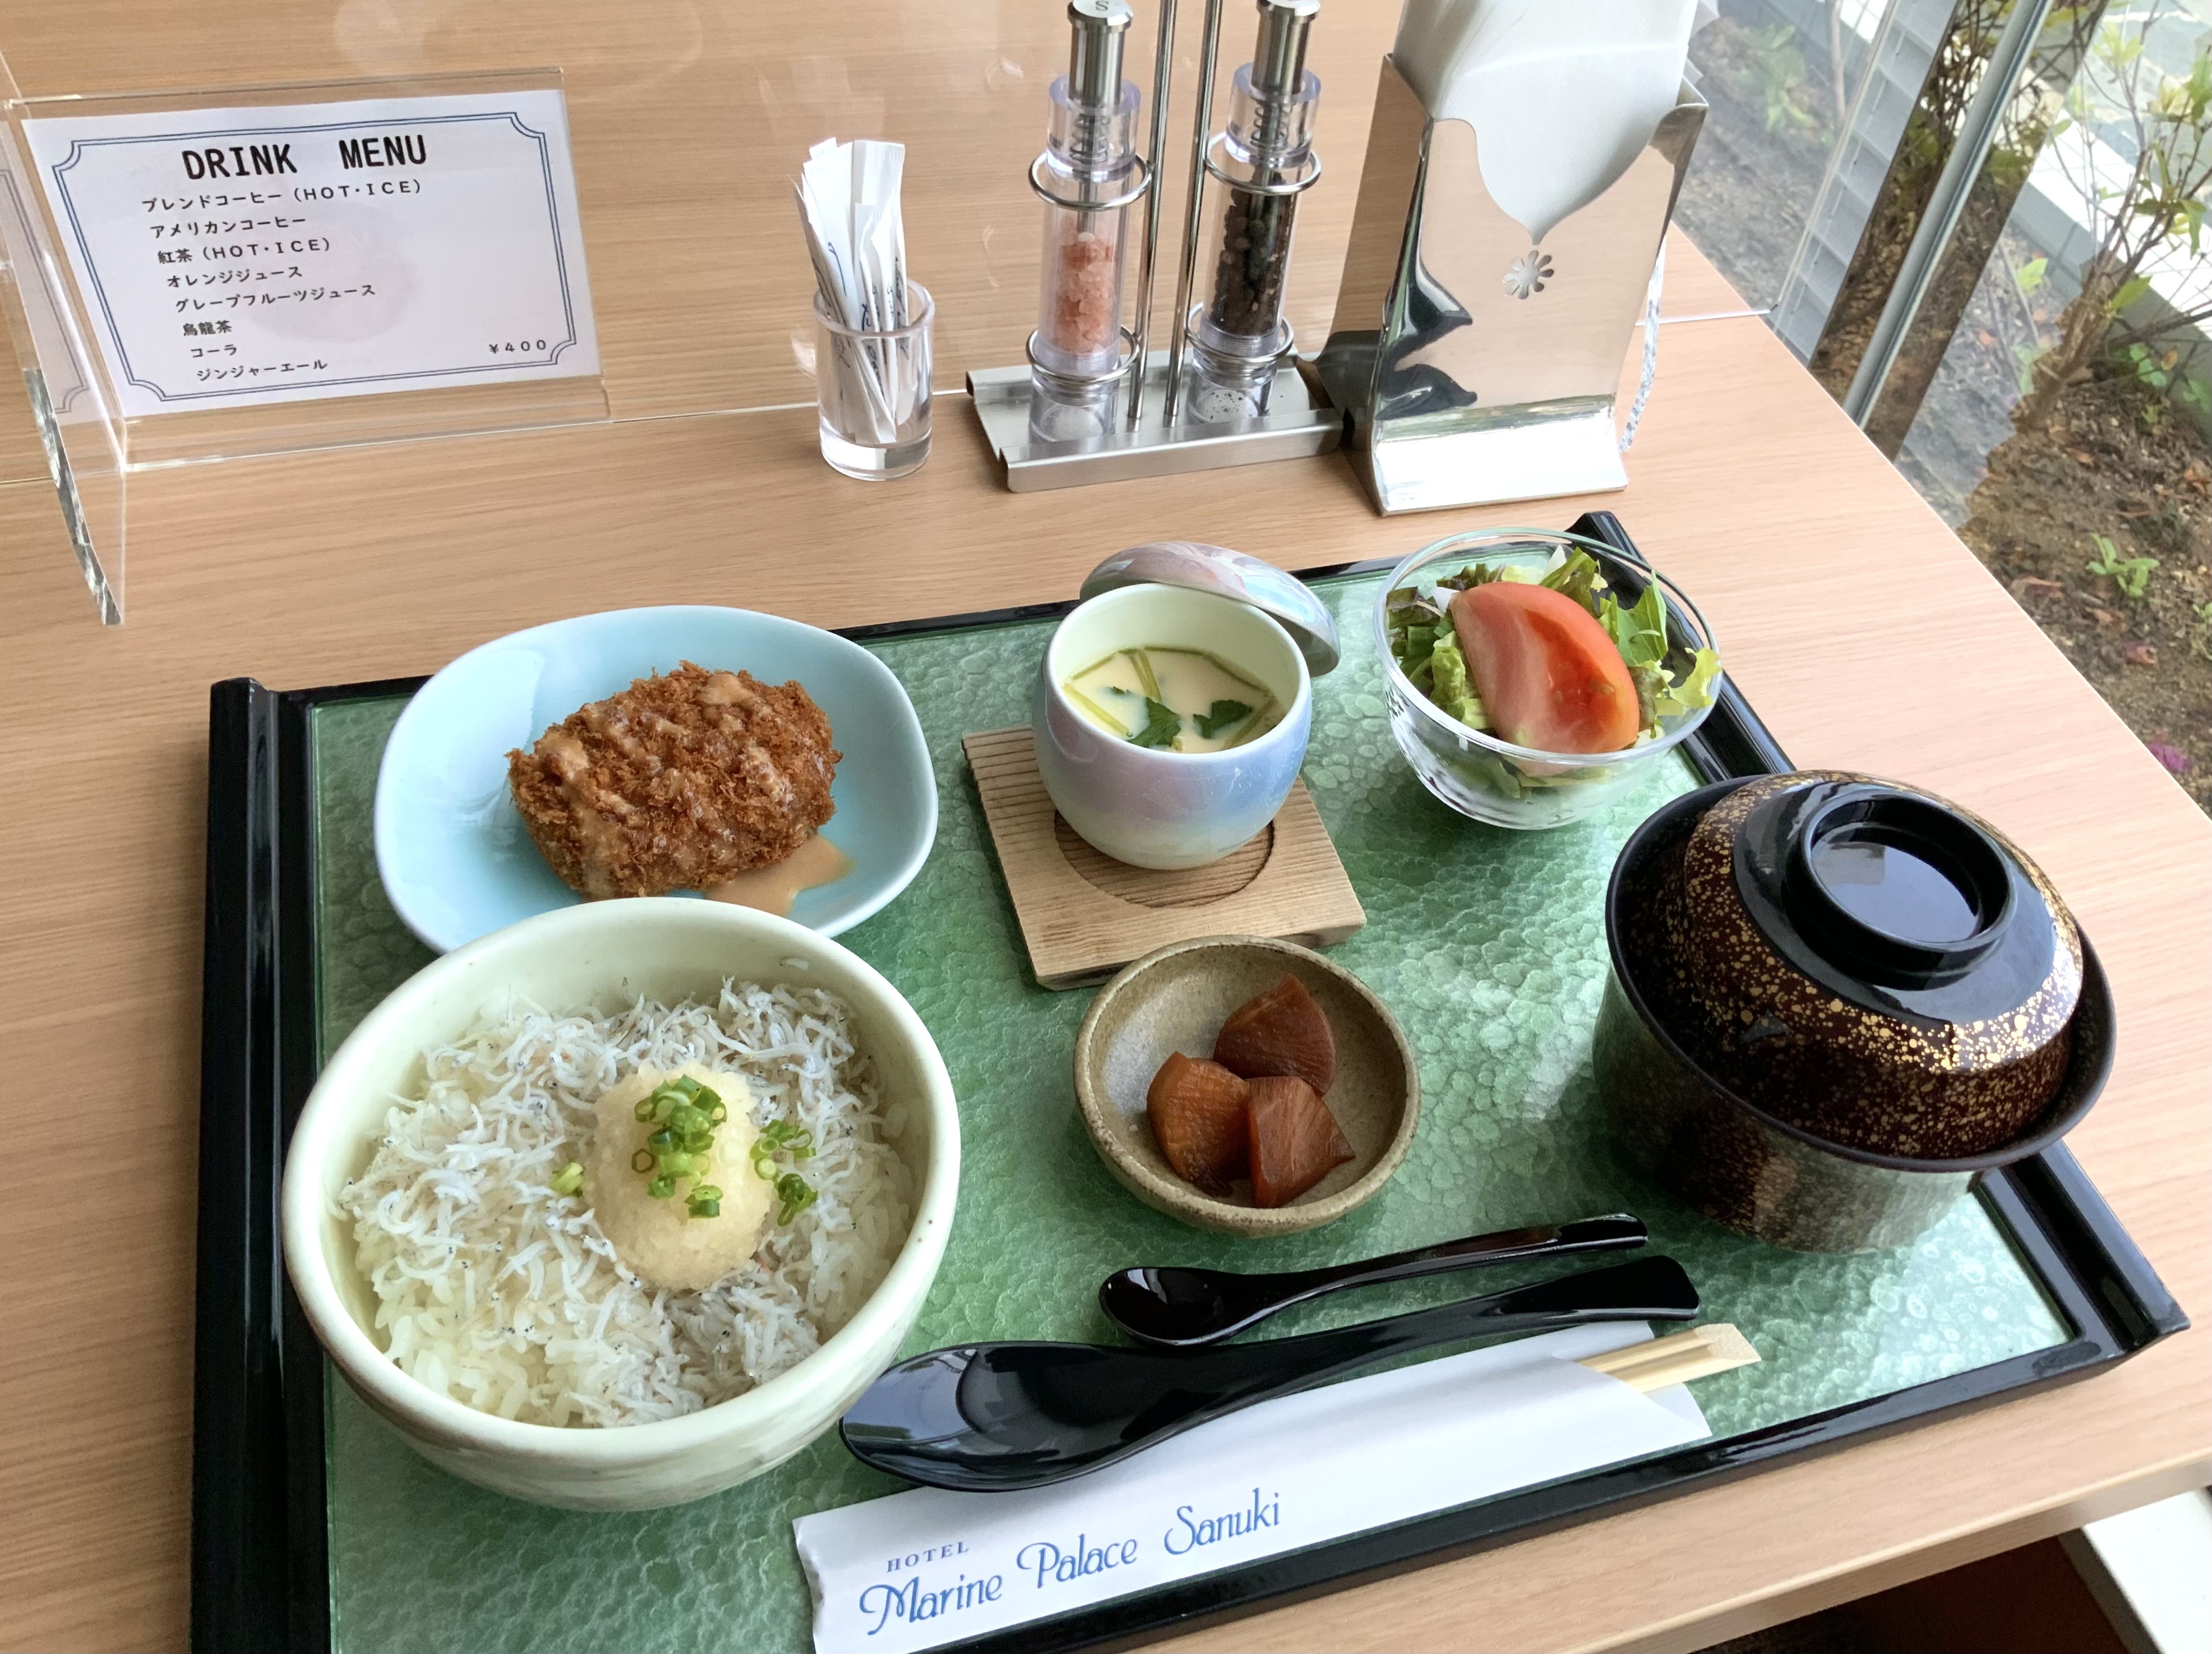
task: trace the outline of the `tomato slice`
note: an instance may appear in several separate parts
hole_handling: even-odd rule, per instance
[[[1547,751],[1583,753],[1616,751],[1632,744],[1640,727],[1638,697],[1629,672],[1610,636],[1592,615],[1565,594],[1536,585],[1498,580],[1456,593],[1449,608],[1474,689],[1497,735],[1516,745]]]

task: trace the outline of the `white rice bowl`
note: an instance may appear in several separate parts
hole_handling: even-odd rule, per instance
[[[458,1040],[425,1052],[422,1094],[393,1104],[369,1167],[347,1186],[339,1205],[354,1226],[357,1267],[378,1294],[377,1325],[391,1359],[423,1386],[502,1418],[550,1426],[624,1426],[675,1417],[730,1399],[798,1365],[846,1323],[887,1272],[912,1213],[911,1179],[894,1147],[907,1110],[880,1101],[872,1062],[854,1036],[850,1007],[824,988],[726,982],[713,1004],[637,1002],[619,1012],[556,1015],[520,1003],[483,1016]],[[550,1187],[564,1164],[587,1158],[596,1099],[642,1067],[672,1070],[691,1061],[744,1076],[758,1127],[780,1120],[809,1133],[814,1151],[799,1169],[817,1197],[787,1225],[770,1224],[751,1262],[700,1292],[660,1291],[629,1270],[585,1201]],[[754,1176],[743,1162],[720,1177]]]
[[[303,1310],[342,1377],[428,1458],[461,1476],[520,1498],[585,1509],[641,1509],[702,1496],[758,1474],[818,1437],[898,1353],[941,1260],[958,1178],[957,1110],[941,1059],[919,1018],[878,974],[836,943],[782,919],[725,904],[662,897],[582,904],[528,920],[435,960],[373,1011],[330,1061],[295,1127],[281,1204],[286,1262]],[[599,1093],[641,1067],[672,1068],[691,1061],[745,1076],[756,1124],[782,1119],[811,1133],[817,1152],[795,1164],[817,1196],[787,1225],[770,1225],[750,1262],[700,1292],[662,1292],[624,1270],[583,1200],[555,1194],[551,1177],[586,1144]]]

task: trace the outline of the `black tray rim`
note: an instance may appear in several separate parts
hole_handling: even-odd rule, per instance
[[[323,1355],[283,1275],[276,1214],[283,1155],[315,1071],[320,1007],[316,989],[311,716],[321,706],[413,692],[419,677],[279,691],[241,678],[210,687],[191,1551],[191,1644],[204,1654],[331,1646]],[[2075,1335],[2064,1344],[1782,1424],[1386,1527],[945,1646],[1010,1654],[1127,1646],[1407,1572],[1747,1475],[1781,1459],[1808,1456],[2094,1374],[2188,1327],[2188,1319],[2063,1142],[1980,1181],[1984,1201]],[[1681,748],[1709,783],[1794,768],[1732,680],[1724,680],[1716,708]],[[1073,601],[842,629],[856,642],[1057,617]],[[1615,516],[1607,511],[1581,516],[1570,529],[1643,560]],[[1300,570],[1306,580],[1387,571],[1397,559],[1375,559]]]

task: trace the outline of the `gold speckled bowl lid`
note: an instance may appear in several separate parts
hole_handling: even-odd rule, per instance
[[[1975,1154],[2007,1140],[2039,1113],[2060,1085],[2082,980],[2081,945],[2069,915],[2039,870],[2002,836],[1966,812],[1918,788],[1845,772],[1803,772],[1749,781],[1707,810],[1686,843],[1674,889],[1651,910],[1660,915],[1651,945],[1665,958],[1689,1041],[1716,1073],[1769,1112],[1829,1140],[1882,1152],[1933,1158]]]

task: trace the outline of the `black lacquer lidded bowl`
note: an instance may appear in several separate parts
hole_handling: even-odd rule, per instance
[[[1613,968],[1595,1044],[1597,1075],[1617,1139],[1644,1167],[1724,1226],[1797,1250],[1860,1250],[1900,1245],[1929,1227],[1980,1172],[2031,1155],[2069,1130],[2094,1102],[2111,1062],[2112,1006],[2100,969],[2061,899],[2033,864],[1986,824],[1931,794],[1841,771],[1798,773],[1721,783],[1674,800],[1647,821],[1621,853],[1607,897]]]

